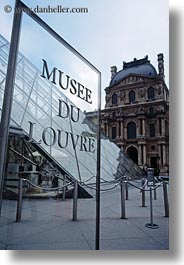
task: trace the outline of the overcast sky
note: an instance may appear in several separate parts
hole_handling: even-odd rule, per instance
[[[102,72],[102,92],[110,81],[110,66],[116,65],[119,71],[122,67],[123,61],[130,61],[134,58],[142,58],[148,54],[151,63],[157,68],[157,53],[164,53],[166,82],[168,86],[169,74],[169,13],[168,0],[76,0],[31,0],[23,0],[24,3],[33,8],[38,5],[42,7],[62,5],[62,7],[84,7],[88,8],[88,14],[41,13],[37,14],[45,20],[50,26],[83,55]],[[9,13],[5,13],[4,6],[9,5],[14,6],[15,0],[1,0],[0,20],[0,32],[5,38],[10,39],[13,12]],[[33,57],[32,62],[36,64],[36,52],[40,51],[43,46],[30,41],[31,37],[30,27],[23,26],[24,47],[23,51]],[[46,48],[50,54],[58,49],[51,49],[50,44],[47,48],[48,43],[43,39]],[[103,91],[102,96],[102,106],[104,106],[105,95]],[[38,33],[36,38],[40,39]],[[32,47],[38,47],[34,50]]]

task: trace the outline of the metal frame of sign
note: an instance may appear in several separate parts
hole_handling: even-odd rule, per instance
[[[100,249],[100,171],[101,149],[101,130],[100,126],[101,112],[101,72],[82,55],[58,34],[54,30],[32,11],[32,10],[19,0],[16,0],[13,22],[11,38],[9,54],[7,72],[3,103],[1,120],[0,129],[0,215],[1,217],[2,199],[3,186],[4,180],[6,159],[7,153],[8,141],[9,129],[11,114],[13,95],[15,78],[17,57],[18,53],[21,28],[22,14],[24,12],[43,28],[58,41],[70,51],[79,58],[93,70],[97,73],[98,77],[98,115],[97,138],[97,161],[96,184],[96,224],[95,245],[95,249],[98,250]]]

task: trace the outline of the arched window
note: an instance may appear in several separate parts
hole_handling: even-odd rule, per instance
[[[136,139],[136,124],[133,122],[129,122],[127,126],[127,138],[130,139]]]
[[[113,94],[112,97],[112,103],[113,105],[117,104],[118,99],[117,94]]]
[[[155,92],[153,87],[150,87],[148,90],[148,100],[153,100],[155,97]]]
[[[134,103],[135,101],[135,92],[133,90],[129,92],[129,101],[130,103]]]

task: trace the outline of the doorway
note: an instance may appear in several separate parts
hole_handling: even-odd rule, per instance
[[[132,146],[128,148],[127,151],[128,156],[137,164],[138,164],[138,152],[136,148]]]
[[[155,176],[158,176],[159,174],[159,169],[157,159],[157,157],[151,157],[150,160],[150,164],[151,168],[154,168],[154,172]]]

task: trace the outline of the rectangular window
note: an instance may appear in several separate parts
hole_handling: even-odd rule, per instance
[[[116,139],[116,127],[112,127],[112,139]]]
[[[121,122],[119,120],[119,136],[121,136]]]
[[[150,125],[150,137],[155,137],[155,125],[156,124],[152,123]]]
[[[140,121],[140,135],[143,135],[143,123],[141,118]]]

